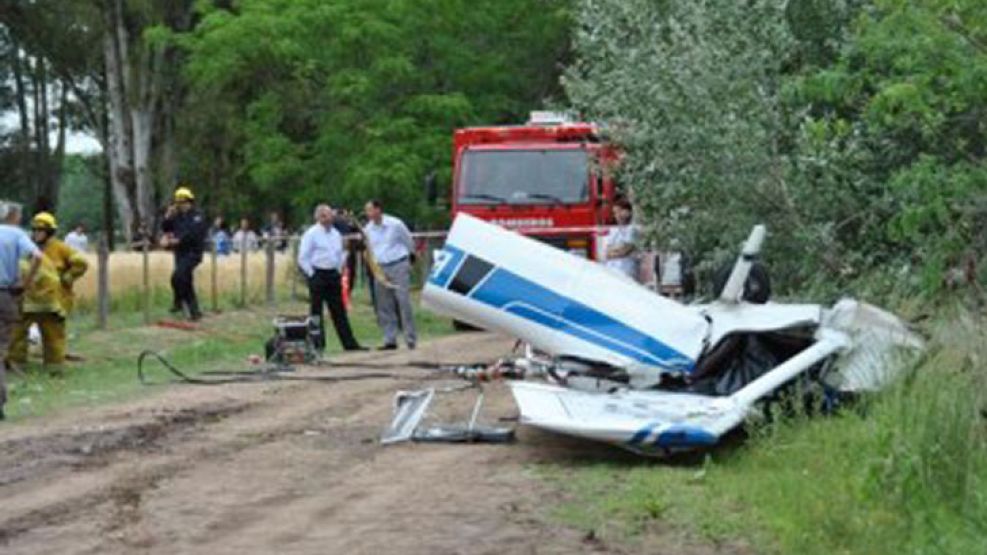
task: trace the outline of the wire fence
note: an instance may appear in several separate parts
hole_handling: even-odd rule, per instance
[[[274,308],[280,303],[307,299],[307,285],[296,263],[300,235],[258,237],[257,248],[236,248],[228,254],[218,251],[215,243],[209,242],[200,265],[195,270],[195,285],[201,309],[216,313],[226,309],[265,305]],[[135,250],[110,252],[105,241],[100,239],[95,253],[87,253],[91,269],[75,284],[76,304],[81,312],[93,311],[99,328],[108,327],[113,314],[119,311],[140,311],[146,324],[152,323],[154,307],[171,302],[172,296],[170,283],[174,265],[174,253],[156,248],[149,240],[138,243]],[[444,241],[445,232],[412,233],[416,245],[412,274],[412,289],[421,288],[431,265],[432,251]],[[347,236],[349,259],[344,275],[354,290],[366,290],[369,284],[364,261],[357,247],[359,235]]]

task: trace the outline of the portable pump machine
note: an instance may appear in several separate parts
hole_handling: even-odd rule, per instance
[[[289,367],[295,364],[309,364],[315,362],[318,358],[318,354],[311,336],[311,322],[308,317],[288,316],[278,316],[273,320],[274,334],[267,342],[265,346],[266,360],[281,367]]]

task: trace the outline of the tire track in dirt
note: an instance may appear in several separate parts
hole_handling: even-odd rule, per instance
[[[614,451],[524,429],[515,445],[379,445],[376,437],[389,420],[394,391],[437,384],[428,371],[395,368],[401,379],[332,383],[276,383],[206,387],[171,387],[152,398],[35,421],[0,432],[0,550],[6,555],[25,553],[437,553],[490,554],[620,553],[619,549],[553,522],[549,514],[564,497],[529,471],[539,461],[563,462],[624,456]],[[508,352],[512,343],[488,334],[468,334],[438,340],[413,353],[338,357],[333,368],[310,371],[355,374],[381,369],[346,368],[345,361],[402,365],[411,360],[491,360]],[[463,421],[469,413],[475,393],[468,391],[438,397],[431,412],[441,421]],[[483,416],[488,422],[517,413],[504,385],[487,386]]]
[[[105,427],[77,432],[59,432],[37,437],[23,437],[0,442],[0,452],[9,454],[0,470],[0,487],[5,486],[50,472],[58,467],[67,466],[78,469],[87,466],[107,464],[109,456],[121,450],[145,450],[152,449],[172,435],[213,420],[217,420],[240,412],[248,408],[246,403],[219,402],[192,409],[182,409],[155,414],[151,421]]]
[[[12,457],[15,461],[33,455],[38,462],[32,465],[8,465],[23,482],[4,489],[23,499],[23,505],[8,495],[0,508],[0,545],[38,526],[55,526],[71,520],[77,515],[114,500],[140,498],[142,492],[205,461],[232,457],[240,451],[252,449],[304,432],[304,423],[314,415],[351,412],[354,407],[347,405],[329,408],[306,406],[268,419],[267,414],[280,398],[262,393],[268,406],[261,401],[212,403],[176,409],[164,409],[164,416],[156,416],[150,421],[109,428],[101,425],[77,433],[59,432],[36,438],[20,438],[2,443],[6,445],[29,447],[23,453]],[[232,414],[260,422],[247,426],[223,420]],[[25,466],[37,472],[29,480],[24,480]],[[276,388],[286,391],[303,390],[301,386]],[[18,513],[12,518],[5,518],[8,513]],[[372,438],[376,430],[366,429]],[[238,429],[231,434],[229,428]]]

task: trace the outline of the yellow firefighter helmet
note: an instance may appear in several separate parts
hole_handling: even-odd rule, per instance
[[[32,228],[40,228],[54,231],[57,227],[57,222],[53,214],[46,212],[40,212],[34,216],[31,223]]]
[[[195,199],[194,195],[189,187],[179,187],[174,194],[174,201],[191,201]]]

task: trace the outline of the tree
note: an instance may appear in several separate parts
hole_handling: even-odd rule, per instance
[[[749,231],[752,224],[765,221],[776,232],[787,233],[805,222],[786,174],[788,122],[782,95],[783,75],[795,58],[795,44],[786,20],[784,2],[776,0],[699,0],[691,2],[615,1],[583,0],[578,11],[577,60],[566,75],[565,86],[574,104],[592,118],[606,123],[627,154],[621,165],[622,180],[628,184],[651,235],[667,245],[674,237],[692,252],[708,254],[705,259],[723,259]]]
[[[99,223],[103,221],[105,208],[101,196],[91,194],[103,187],[104,160],[101,155],[84,156],[80,155],[67,155],[63,171],[60,192],[58,219],[63,233],[66,233],[77,224],[82,223],[90,230],[98,227]]]
[[[152,232],[156,227],[158,216],[158,190],[174,184],[177,174],[174,163],[174,117],[181,95],[175,91],[177,73],[173,70],[177,52],[168,38],[172,32],[189,30],[192,23],[192,1],[143,0],[139,1],[97,0],[102,18],[102,34],[109,128],[104,147],[108,153],[111,183],[125,233],[129,240],[131,234]],[[161,172],[156,186],[154,165],[156,157]]]
[[[107,164],[109,185],[127,241],[136,231],[155,228],[159,192],[174,183],[177,176],[174,142],[174,117],[181,100],[178,49],[168,40],[169,32],[187,31],[192,25],[192,0],[90,0],[68,3],[57,0],[23,0],[8,3],[0,13],[9,32],[12,55],[8,55],[20,96],[33,91],[34,152],[40,157],[26,178],[35,180],[35,196],[47,198],[52,206],[57,196],[57,188],[64,157],[64,131],[69,125],[93,132],[102,145]],[[48,124],[53,106],[57,106],[59,122],[59,143],[53,150],[48,143]],[[56,91],[59,102],[49,102],[49,91]],[[42,164],[48,151],[53,151],[53,162]],[[26,113],[27,102],[18,103],[20,112]],[[22,115],[22,137],[27,126]]]
[[[677,238],[706,263],[726,258],[753,223],[765,222],[776,237],[769,252],[776,281],[791,287],[824,282],[834,291],[858,276],[885,273],[889,287],[937,289],[947,268],[984,251],[987,214],[987,173],[984,169],[987,56],[987,5],[973,0],[894,0],[827,2],[816,0],[777,0],[669,2],[582,0],[577,11],[576,63],[566,75],[566,89],[577,106],[609,125],[615,137],[625,145],[624,180],[630,184],[649,230],[663,243]]]
[[[193,185],[209,210],[257,215],[272,208],[307,215],[312,203],[327,199],[353,208],[370,197],[380,197],[391,210],[420,223],[442,217],[423,203],[422,179],[434,171],[447,184],[452,131],[456,126],[520,121],[529,110],[562,97],[557,78],[569,55],[568,0],[443,0],[426,5],[412,0],[243,0],[236,2],[209,0],[11,0],[0,12],[25,56],[42,62],[46,78],[57,82],[55,95],[66,99],[67,110],[58,110],[69,125],[90,129],[103,144],[109,186],[125,238],[155,226],[158,202],[178,180]]]
[[[858,258],[857,269],[877,264],[921,270],[907,273],[910,283],[931,291],[941,286],[946,269],[987,250],[987,171],[984,164],[987,146],[987,4],[973,0],[923,0],[917,1],[881,0],[855,20],[849,40],[833,64],[805,74],[793,83],[794,100],[809,108],[803,127],[800,172],[810,184],[837,190],[842,199],[829,197],[836,202],[849,200],[857,211],[838,224],[834,240]]]
[[[434,169],[447,183],[452,129],[465,124],[519,121],[527,111],[560,94],[557,77],[568,52],[568,2],[523,0],[470,2],[450,0],[425,4],[410,0],[372,0],[364,2],[300,0],[243,0],[234,9],[205,8],[196,30],[178,39],[187,49],[189,97],[181,122],[183,161],[194,181],[208,186],[208,202],[214,210],[251,212],[267,206],[307,216],[314,201],[327,200],[354,208],[370,197],[380,197],[391,211],[422,222],[431,216],[423,201],[421,180]]]
[[[31,53],[35,37],[45,23],[32,21],[11,10],[2,12],[7,23],[0,31],[0,45],[7,80],[11,87],[6,96],[9,103],[6,107],[16,110],[19,125],[16,132],[8,136],[7,145],[12,159],[10,179],[24,198],[31,199],[34,209],[54,210],[56,206],[62,166],[65,156],[66,133],[69,127],[75,127],[73,119],[74,106],[70,101],[68,87],[58,77],[50,60],[44,56]],[[55,145],[51,144],[51,134],[55,135]]]

